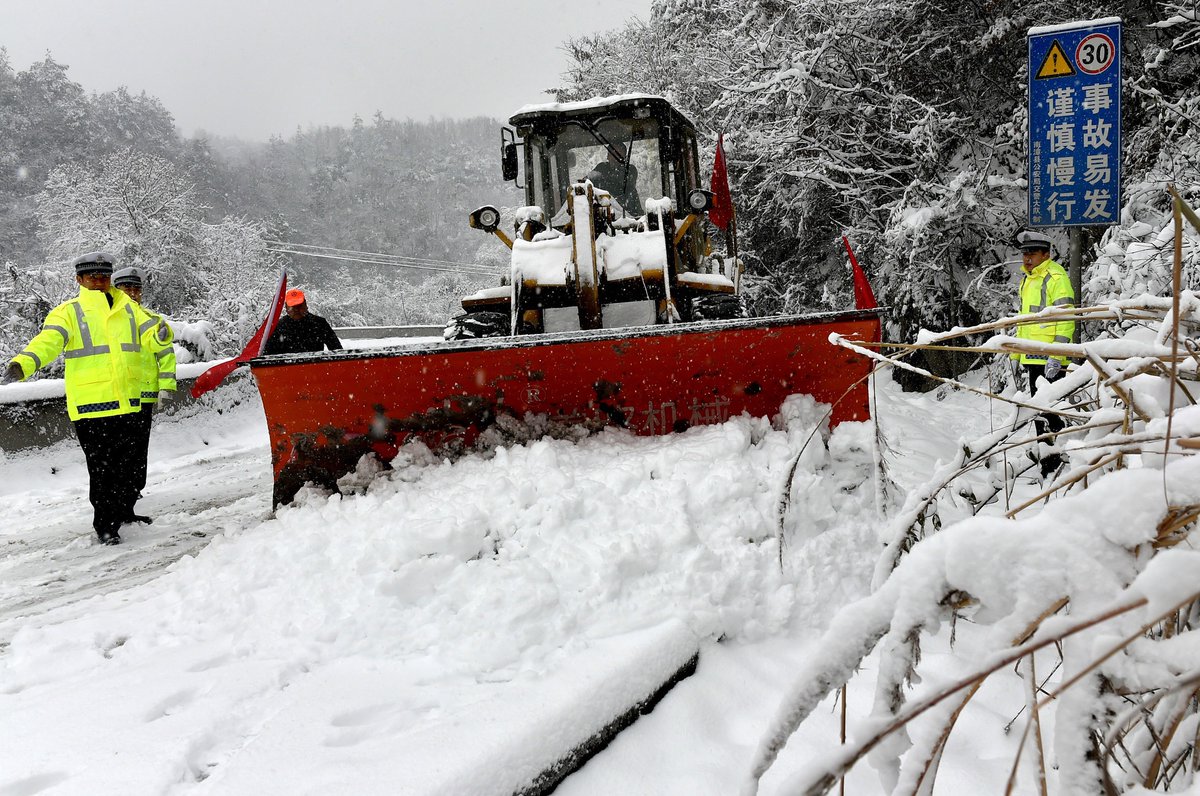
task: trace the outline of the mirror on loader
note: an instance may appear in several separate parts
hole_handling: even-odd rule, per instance
[[[511,142],[504,144],[502,158],[502,172],[503,178],[506,182],[516,180],[519,172],[518,162],[517,147],[515,143]]]

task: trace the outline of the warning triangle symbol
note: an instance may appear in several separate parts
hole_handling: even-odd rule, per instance
[[[1044,79],[1071,76],[1077,74],[1060,43],[1055,39],[1051,47],[1036,74],[1035,79]]]

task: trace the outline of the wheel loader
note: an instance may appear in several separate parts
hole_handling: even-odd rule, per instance
[[[544,431],[614,427],[642,435],[675,433],[742,414],[772,417],[790,394],[808,394],[832,407],[831,424],[869,418],[868,360],[829,341],[831,333],[867,340],[879,339],[878,309],[748,318],[742,292],[742,267],[734,250],[713,254],[706,224],[713,196],[702,187],[695,126],[663,97],[626,95],[578,102],[525,106],[500,133],[502,175],[524,187],[525,205],[507,212],[487,205],[469,214],[469,225],[496,237],[511,250],[510,269],[501,284],[462,298],[463,312],[450,320],[443,341],[378,349],[257,357],[250,364],[262,396],[272,445],[276,504],[288,502],[309,481],[331,489],[368,454],[389,462],[406,442],[417,440],[447,455],[474,449],[489,429]]]

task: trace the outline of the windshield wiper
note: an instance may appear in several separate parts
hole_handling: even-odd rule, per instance
[[[566,123],[576,125],[585,130],[611,154],[628,167],[628,159],[626,154],[599,131],[596,126],[587,122],[580,120],[570,120]],[[632,132],[631,130],[630,145],[630,149],[632,142]],[[603,121],[611,117],[606,117]]]

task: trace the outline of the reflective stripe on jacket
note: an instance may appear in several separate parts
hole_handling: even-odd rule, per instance
[[[142,377],[140,387],[141,403],[157,403],[160,391],[165,390],[175,391],[177,387],[176,376],[176,358],[173,345],[173,330],[163,317],[141,307],[151,319],[148,323],[154,324],[156,339],[161,343],[165,343],[166,347],[154,352],[150,346],[144,346],[142,352]]]
[[[1040,312],[1047,307],[1067,307],[1075,305],[1075,299],[1069,276],[1062,266],[1051,259],[1047,259],[1025,274],[1020,287],[1021,314],[1031,314]],[[1017,327],[1016,338],[1047,343],[1072,343],[1075,326],[1075,321],[1054,322],[1025,324]],[[1044,355],[1030,354],[1013,354],[1010,358],[1018,358],[1022,364],[1044,364],[1048,358]],[[1066,363],[1066,357],[1054,357],[1061,362]]]
[[[65,360],[65,389],[69,418],[74,420],[124,414],[140,410],[143,348],[159,352],[171,343],[159,339],[159,325],[151,321],[146,312],[119,290],[98,291],[81,288],[78,296],[54,308],[46,317],[42,330],[12,361],[21,366],[24,377],[49,364],[62,354]]]

